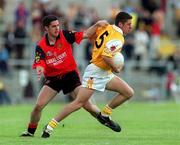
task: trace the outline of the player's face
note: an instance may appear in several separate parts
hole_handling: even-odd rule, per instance
[[[122,28],[121,28],[124,34],[125,35],[129,33],[130,31],[131,33],[132,27],[132,23],[131,19],[129,20],[122,25]]]
[[[52,21],[49,26],[47,32],[48,30],[48,34],[53,37],[57,37],[59,34],[60,26],[58,25],[60,25],[58,20],[54,21]]]

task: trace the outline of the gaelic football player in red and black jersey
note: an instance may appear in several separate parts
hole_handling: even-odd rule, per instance
[[[27,130],[20,136],[34,136],[39,121],[41,116],[41,113],[44,107],[62,90],[64,94],[68,93],[74,98],[77,94],[79,90],[81,84],[78,71],[77,70],[76,62],[75,62],[72,51],[72,45],[75,41],[78,45],[82,40],[82,39],[89,38],[93,35],[98,27],[103,27],[107,25],[107,22],[103,20],[98,22],[89,28],[85,31],[81,32],[75,32],[64,30],[60,30],[60,23],[57,17],[52,15],[48,15],[43,18],[42,23],[46,33],[42,38],[37,44],[35,52],[35,59],[33,64],[33,68],[36,69],[38,80],[40,80],[43,74],[45,78],[45,83],[40,92],[38,96],[37,101],[31,113],[30,120]],[[100,113],[99,109],[89,101],[83,107],[95,117]]]

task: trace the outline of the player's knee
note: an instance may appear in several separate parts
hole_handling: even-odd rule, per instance
[[[75,105],[77,110],[83,107],[84,103],[82,102],[76,102],[76,104]]]
[[[134,94],[134,90],[131,88],[130,88],[127,93],[126,95],[127,99],[128,99],[132,98]]]
[[[92,105],[94,104],[88,103],[87,103],[83,105],[83,108],[88,111],[92,109]]]

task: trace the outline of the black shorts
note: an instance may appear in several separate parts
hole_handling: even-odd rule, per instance
[[[57,90],[55,91],[60,92],[62,90],[64,94],[66,94],[72,92],[76,87],[81,85],[80,77],[79,76],[78,72],[74,70],[74,71],[69,72],[65,74],[51,77],[46,77],[45,81],[45,85],[46,85],[53,89],[53,90]]]

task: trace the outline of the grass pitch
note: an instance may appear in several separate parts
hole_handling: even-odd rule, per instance
[[[43,112],[42,117],[37,130],[35,137],[31,138],[20,138],[19,136],[26,128],[27,124],[29,121],[29,115],[32,109],[33,105],[0,106],[0,145],[180,145],[180,104],[170,103],[127,103],[118,108],[114,111],[112,116],[114,120],[118,121],[122,128],[122,133],[116,133],[107,128],[103,126],[94,119],[87,113],[83,110],[74,113],[59,124],[50,138],[46,139],[40,137],[43,126],[54,116],[63,105],[55,104],[49,104]],[[104,106],[100,106],[101,109]]]

